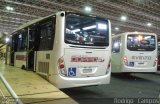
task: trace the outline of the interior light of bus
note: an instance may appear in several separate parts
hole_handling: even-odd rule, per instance
[[[117,48],[119,45],[119,43],[117,42],[114,43],[114,48]]]
[[[66,72],[64,61],[62,56],[60,59],[59,57],[58,63],[60,71],[61,74],[66,76],[67,73]]]
[[[107,29],[107,25],[103,23],[98,23],[98,29],[105,30]]]
[[[81,31],[79,30],[81,29],[76,29],[71,31],[74,33]]]
[[[154,62],[153,67],[155,67],[158,61],[158,60],[157,56]]]
[[[124,56],[123,60],[126,66],[127,65],[128,67],[128,61],[127,56]]]
[[[93,26],[84,27],[83,30],[87,30],[91,29],[96,28],[96,25],[91,25]]]
[[[140,41],[143,39],[142,35],[139,35],[138,38],[139,42]]]

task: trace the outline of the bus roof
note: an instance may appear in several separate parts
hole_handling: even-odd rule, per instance
[[[125,33],[115,34],[117,35],[112,35],[112,37],[115,37],[127,34],[148,34],[157,35],[155,33],[145,32],[123,32]]]
[[[61,12],[57,12],[48,16],[37,18],[39,19],[35,19],[23,24],[16,29],[12,34],[14,34],[16,32],[29,26],[40,21],[53,16],[57,14],[58,13],[66,12],[70,13],[74,13],[76,12],[68,11],[59,11]],[[82,15],[86,15],[92,17],[98,17],[96,16],[84,14]],[[75,13],[78,14],[82,14],[80,13]],[[105,17],[105,19],[106,19],[106,18]]]
[[[32,20],[22,25],[16,29],[13,33],[24,28],[29,26],[40,21],[50,17],[54,15],[54,14],[44,17],[41,17],[37,19]]]

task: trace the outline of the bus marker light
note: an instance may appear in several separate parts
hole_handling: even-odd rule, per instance
[[[128,67],[128,61],[127,56],[124,56],[123,60],[126,66],[127,65]]]
[[[61,74],[66,76],[67,75],[64,62],[63,57],[61,57],[60,59],[59,57],[58,63],[60,71]]]

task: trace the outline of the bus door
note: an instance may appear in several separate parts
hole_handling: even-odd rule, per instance
[[[27,62],[27,69],[33,71],[35,70],[34,65],[35,67],[34,63],[35,65],[35,44],[34,46],[35,40],[34,42],[35,38],[35,36],[36,30],[35,32],[35,27],[34,27],[30,29],[29,28],[28,35],[28,50],[27,55],[28,53]]]

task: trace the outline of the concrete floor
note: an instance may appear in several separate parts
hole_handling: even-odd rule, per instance
[[[131,102],[130,104],[150,104],[148,103],[144,103],[140,102],[141,99],[139,98],[144,98],[148,99],[157,100],[159,99],[160,91],[160,74],[150,73],[137,73],[129,76],[119,75],[113,75],[112,73],[111,82],[111,83],[107,85],[94,86],[78,88],[71,89],[67,89],[63,90],[64,92],[70,96],[79,103],[82,104],[128,104],[130,103],[118,102],[116,102],[122,99],[133,101],[133,103]],[[152,104],[159,104],[157,103],[149,103]],[[138,102],[139,99],[139,103]]]
[[[47,81],[34,72],[30,71],[23,70],[19,68],[16,68],[12,66],[4,65],[4,63],[2,62],[0,62],[0,71],[2,75],[3,73],[4,78],[5,78],[12,88],[22,101],[24,103],[29,103],[46,104],[77,104],[76,102],[67,95],[55,87]],[[0,89],[2,89],[3,93],[9,98],[11,98],[10,95],[2,83],[0,83]],[[13,99],[12,100],[13,102]]]

